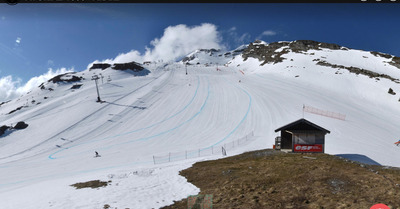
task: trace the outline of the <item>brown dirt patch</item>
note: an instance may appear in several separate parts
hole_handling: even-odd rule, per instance
[[[241,208],[245,209],[276,208],[294,208],[298,209],[313,208],[370,208],[373,204],[382,203],[388,205],[391,209],[400,207],[400,169],[361,164],[338,157],[326,154],[311,154],[285,153],[273,150],[260,150],[218,160],[195,163],[192,167],[180,172],[190,182],[200,188],[200,195],[212,194],[213,208]],[[188,208],[187,198],[165,208]]]

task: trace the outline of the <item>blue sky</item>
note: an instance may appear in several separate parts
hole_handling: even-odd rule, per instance
[[[351,48],[388,53],[400,57],[400,4],[385,4],[339,3],[335,4],[319,3],[286,3],[282,4],[270,3],[257,4],[253,3],[228,3],[224,4],[198,3],[163,4],[155,3],[144,4],[134,3],[112,3],[86,4],[79,3],[61,4],[57,3],[47,4],[19,4],[12,6],[0,3],[0,88],[13,88],[14,91],[24,86],[31,78],[46,75],[42,80],[56,73],[70,70],[81,71],[87,68],[88,64],[96,60],[105,60],[124,61],[128,59],[174,59],[190,51],[194,47],[221,47],[232,50],[242,44],[248,44],[258,38],[267,42],[300,40],[304,39],[337,44]],[[177,48],[185,41],[182,49]],[[166,56],[173,53],[175,57]]]

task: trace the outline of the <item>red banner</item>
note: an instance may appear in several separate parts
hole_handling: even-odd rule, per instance
[[[294,144],[294,152],[323,152],[323,145],[321,144],[311,144],[307,145],[301,144]]]

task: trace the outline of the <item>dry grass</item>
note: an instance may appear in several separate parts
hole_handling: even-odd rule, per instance
[[[325,154],[303,154],[285,153],[273,150],[261,150],[213,161],[196,162],[192,167],[180,172],[190,182],[200,188],[200,194],[213,194],[213,208],[241,208],[245,209],[276,208],[294,208],[298,209],[313,208],[319,209],[326,208],[370,208],[373,204],[382,203],[388,205],[391,209],[400,208],[400,170],[378,166],[371,166],[357,163],[334,156]],[[187,208],[187,198],[165,208]]]
[[[108,185],[111,181],[106,182],[104,181],[96,180],[92,180],[94,181],[82,182],[77,183],[70,185],[77,188],[75,189],[90,188],[95,188],[104,187]]]

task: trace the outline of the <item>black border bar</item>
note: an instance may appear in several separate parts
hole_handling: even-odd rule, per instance
[[[229,3],[287,3],[400,3],[400,0],[238,0],[234,2],[227,2],[223,0],[146,0],[89,0],[0,0],[0,3],[6,3],[12,5],[23,3]]]

